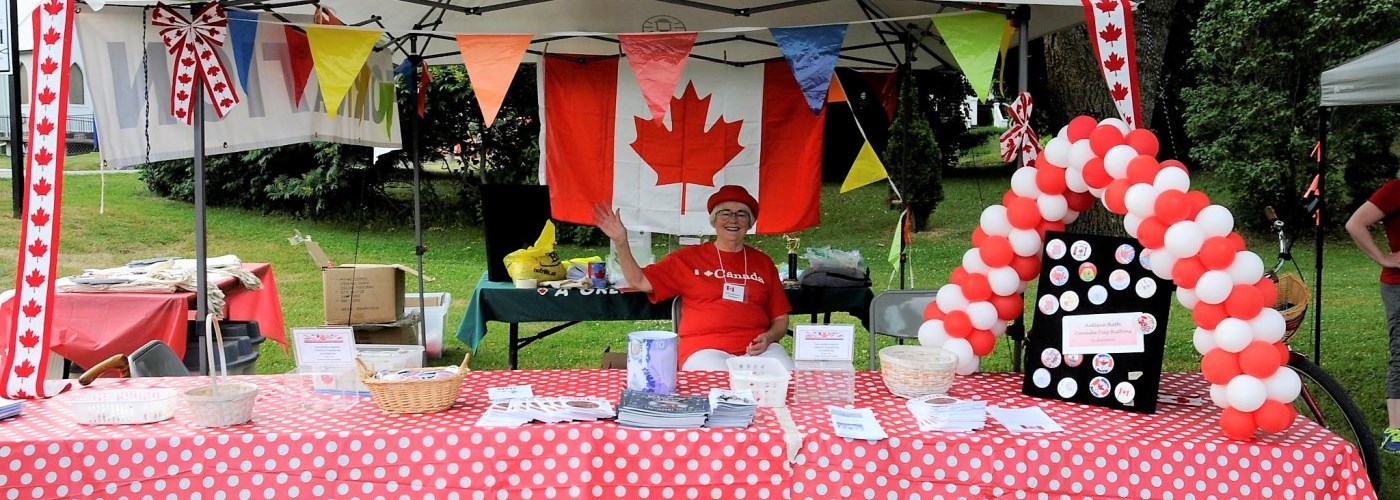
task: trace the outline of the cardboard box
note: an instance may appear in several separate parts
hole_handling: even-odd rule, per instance
[[[396,265],[362,264],[323,268],[322,272],[324,296],[325,323],[335,325],[346,325],[395,322],[404,308],[404,277],[406,272],[413,272],[407,268]]]
[[[421,318],[420,314],[414,313],[401,318],[396,322],[385,324],[368,324],[352,325],[355,340],[356,344],[383,344],[406,345],[421,345],[418,340],[418,324]]]
[[[610,352],[610,347],[605,349],[602,355],[602,359],[601,368],[606,369],[626,369],[627,365],[627,352]]]

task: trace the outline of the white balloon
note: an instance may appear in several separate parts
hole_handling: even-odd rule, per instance
[[[1023,281],[1018,285],[1016,293],[1024,294],[1029,287],[1031,283],[1030,281]]]
[[[1240,284],[1253,285],[1263,278],[1264,266],[1262,259],[1252,251],[1245,250],[1236,253],[1235,259],[1226,270],[1236,284]]]
[[[1228,352],[1239,353],[1253,341],[1254,337],[1248,323],[1237,318],[1226,318],[1219,323],[1214,330],[1214,340],[1218,347]]]
[[[1148,184],[1135,184],[1128,188],[1125,194],[1125,204],[1129,212],[1143,218],[1151,217],[1155,212],[1154,204],[1159,194],[1155,188]]]
[[[1008,237],[1014,252],[1017,256],[1028,257],[1038,255],[1041,249],[1041,239],[1038,232],[1034,230],[1013,229]]]
[[[972,273],[985,273],[991,268],[980,258],[980,252],[976,247],[965,251],[962,261],[962,265],[965,271]]]
[[[967,309],[968,301],[963,294],[959,285],[949,283],[943,286],[937,291],[935,300],[941,310],[946,313]]]
[[[989,302],[984,301],[971,303],[967,306],[966,311],[974,328],[981,330],[990,330],[997,321],[998,318],[995,306]]]
[[[1202,244],[1206,236],[1198,224],[1193,221],[1180,221],[1170,226],[1167,230],[1164,237],[1165,248],[1179,259],[1192,257],[1199,253]]]
[[[1124,215],[1123,222],[1125,231],[1131,236],[1135,238],[1137,237],[1137,232],[1144,218],[1138,217],[1138,216],[1130,213]]]
[[[926,321],[921,325],[918,331],[918,338],[921,345],[933,347],[940,347],[952,337],[947,335],[946,330],[941,320],[934,319]]]
[[[1121,144],[1110,149],[1104,156],[1104,166],[1108,173],[1115,179],[1121,179],[1126,178],[1128,162],[1140,155],[1135,149],[1125,144]]]
[[[1184,192],[1188,192],[1190,187],[1190,181],[1189,174],[1183,169],[1176,167],[1168,167],[1160,170],[1156,176],[1153,182],[1154,187],[1160,192],[1174,189]]]
[[[1267,389],[1263,381],[1257,378],[1246,375],[1240,375],[1233,378],[1226,386],[1226,397],[1231,407],[1244,412],[1252,412],[1259,409],[1268,397]]]
[[[1201,355],[1205,355],[1209,351],[1218,347],[1214,338],[1214,332],[1197,327],[1194,332],[1192,341],[1195,348]]]
[[[1035,199],[1041,215],[1045,220],[1054,222],[1062,220],[1068,212],[1068,206],[1067,201],[1063,195],[1042,195]]]
[[[1216,406],[1223,409],[1228,407],[1228,402],[1226,394],[1226,385],[1211,384],[1209,391],[1209,393],[1212,403]]]
[[[1188,309],[1193,309],[1199,301],[1194,289],[1184,288],[1177,288],[1176,293],[1177,300],[1182,306]]]
[[[1060,221],[1066,225],[1071,224],[1077,220],[1080,214],[1080,213],[1073,210],[1069,210],[1065,217]]]
[[[999,338],[1004,335],[1008,327],[1008,325],[1006,321],[999,320],[994,322],[990,330],[995,337]]]
[[[1290,403],[1298,397],[1302,387],[1302,383],[1297,373],[1290,369],[1279,369],[1272,375],[1263,381],[1266,388],[1268,399],[1285,403]]]
[[[1014,172],[1011,181],[1011,186],[1012,190],[1017,196],[1031,198],[1033,199],[1041,195],[1036,182],[1036,177],[1037,169],[1030,167],[1021,167]]]
[[[1006,208],[1000,204],[989,206],[983,210],[980,216],[979,223],[985,234],[990,235],[1006,236],[1012,228],[1011,224],[1009,221]]]
[[[1150,268],[1154,275],[1165,280],[1172,280],[1171,273],[1178,259],[1169,252],[1161,250],[1149,252],[1148,257]]]
[[[1200,226],[1206,237],[1223,236],[1227,236],[1233,229],[1234,221],[1232,213],[1227,208],[1217,205],[1209,205],[1200,211],[1196,217],[1196,220]]]
[[[1048,142],[1044,150],[1046,160],[1055,165],[1062,167],[1069,166],[1071,159],[1071,146],[1070,142],[1066,136],[1061,134]]]
[[[969,375],[976,372],[979,365],[979,358],[975,355],[969,342],[965,339],[957,338],[953,338],[944,343],[942,348],[954,354],[958,359],[956,373],[960,375]]]
[[[1090,187],[1089,192],[1097,198],[1102,199],[1105,192],[1107,188],[1096,188]]]
[[[1275,343],[1281,341],[1286,331],[1286,322],[1281,313],[1277,310],[1271,307],[1264,307],[1256,317],[1248,320],[1255,339],[1270,343]]]
[[[1067,176],[1065,176],[1067,188],[1071,191],[1078,193],[1086,192],[1089,188],[1083,177],[1083,173],[1082,169],[1069,168],[1065,171]]]
[[[1093,151],[1089,139],[1081,139],[1072,145],[1069,152],[1069,162],[1066,166],[1070,169],[1078,169],[1082,170],[1083,167],[1088,161],[1097,156]]]
[[[1124,121],[1119,118],[1110,117],[1104,119],[1099,122],[1099,126],[1106,125],[1112,125],[1119,129],[1124,135],[1128,134],[1132,130]]]
[[[1020,279],[1014,268],[1007,266],[993,269],[987,272],[988,280],[990,287],[995,294],[999,296],[1010,296],[1016,293],[1021,283]]]
[[[1209,304],[1220,304],[1227,298],[1232,289],[1234,282],[1230,275],[1223,271],[1214,270],[1204,272],[1195,287],[1196,294],[1201,302]]]
[[[1067,141],[1068,135],[1068,124],[1061,127],[1054,136],[1054,138],[1065,138]]]

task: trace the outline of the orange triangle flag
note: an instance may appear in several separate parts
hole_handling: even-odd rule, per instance
[[[692,50],[698,34],[694,32],[664,32],[662,33],[620,34],[619,39],[622,50],[627,57],[648,107],[653,121],[660,121],[666,114],[689,55]]]
[[[485,126],[490,127],[494,121],[526,51],[532,40],[532,34],[504,34],[502,35],[456,35],[456,40],[474,92],[483,115]]]
[[[840,81],[837,75],[833,73],[833,75],[828,93],[827,103],[832,103],[847,102],[848,98]]]

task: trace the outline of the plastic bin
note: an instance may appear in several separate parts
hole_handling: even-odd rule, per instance
[[[422,316],[425,323],[425,336],[424,341],[427,355],[433,358],[441,358],[443,351],[443,333],[445,321],[452,298],[450,292],[426,292],[424,296],[424,301],[427,305],[426,310]],[[405,315],[418,310],[418,293],[405,294]]]
[[[776,359],[750,356],[736,356],[726,360],[729,371],[731,390],[751,390],[760,406],[773,407],[785,407],[791,374]]]
[[[254,321],[221,320],[219,324],[223,338],[222,354],[216,349],[216,357],[213,361],[205,359],[207,350],[205,346],[204,320],[190,320],[187,325],[188,331],[186,349],[182,360],[191,375],[208,375],[210,365],[217,371],[220,365],[218,356],[222,355],[227,359],[229,375],[252,375],[256,373],[256,363],[259,356],[259,346],[266,338],[261,335],[258,323]]]
[[[371,371],[422,368],[424,347],[415,345],[356,344],[356,355]],[[356,393],[363,396],[369,396],[368,388],[360,381],[357,367],[350,365],[345,366],[299,366],[291,374],[311,375],[314,391],[326,393]]]
[[[796,369],[793,375],[794,393],[793,398],[794,402],[805,403],[854,403],[855,381],[855,373],[852,363],[848,361],[800,361],[795,361]]]

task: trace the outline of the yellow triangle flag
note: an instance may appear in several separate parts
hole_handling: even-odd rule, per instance
[[[1006,22],[1006,15],[983,12],[973,12],[961,14],[931,17],[933,22],[965,76],[982,102],[986,102]]]
[[[456,39],[472,88],[482,112],[485,125],[491,127],[526,51],[531,43],[532,35],[527,34],[507,35],[457,35]]]
[[[888,178],[887,170],[869,142],[865,141],[847,176],[840,189],[840,193],[844,193],[883,179]]]
[[[1001,95],[1007,95],[1004,89],[1005,85],[1004,71],[1007,63],[1006,56],[1013,38],[1016,32],[1015,22],[1008,20],[1005,26],[1001,42],[999,54],[1000,56],[1000,64],[998,69],[999,75],[998,81],[1001,83]]]
[[[894,233],[890,247],[889,253],[887,259],[891,265],[897,267],[900,259],[901,251],[901,238],[903,233],[905,217],[907,214],[907,210],[900,214]]]
[[[371,51],[382,34],[382,31],[357,29],[339,27],[306,25],[305,29],[319,85],[328,116],[333,120],[351,85],[355,82]]]
[[[846,102],[848,98],[841,83],[837,75],[833,74],[830,87],[829,88],[827,102],[832,103]]]

